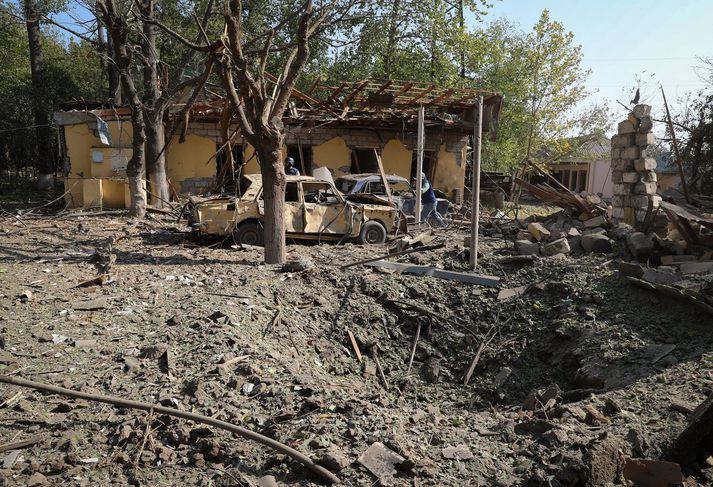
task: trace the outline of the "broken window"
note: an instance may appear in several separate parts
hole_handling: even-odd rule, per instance
[[[379,166],[377,156],[377,148],[358,148],[352,150],[351,154],[352,160],[350,170],[351,174],[368,173],[375,173],[379,172]]]
[[[287,157],[291,157],[295,162],[295,167],[299,170],[302,175],[313,175],[313,147],[303,144],[287,145]]]
[[[336,195],[331,185],[327,183],[315,182],[311,182],[307,183],[303,183],[302,187],[304,194],[304,199],[305,203],[311,203],[330,204],[341,203],[341,199]]]

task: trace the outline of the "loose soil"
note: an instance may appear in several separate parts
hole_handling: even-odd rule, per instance
[[[687,422],[680,404],[696,407],[713,389],[713,319],[696,308],[630,285],[615,269],[625,253],[558,256],[530,263],[499,263],[513,245],[498,237],[483,237],[479,273],[501,277],[501,288],[541,283],[523,296],[499,302],[497,289],[358,266],[342,270],[341,265],[386,253],[387,248],[341,244],[289,244],[290,269],[261,263],[261,251],[234,249],[229,244],[193,238],[176,220],[160,217],[138,222],[122,216],[67,213],[18,217],[5,213],[0,220],[0,373],[197,412],[261,432],[320,460],[347,485],[376,485],[379,480],[357,460],[374,442],[381,442],[414,465],[397,472],[394,485],[483,486],[538,485],[623,485],[621,457],[664,459]],[[322,485],[310,471],[277,453],[225,432],[177,419],[0,385],[0,445],[40,435],[41,441],[16,453],[0,452],[0,485],[257,485],[258,479],[271,474],[280,486]],[[398,260],[467,272],[466,230],[446,229],[437,235],[444,249],[402,257]],[[711,471],[684,464],[688,485],[710,485]],[[76,287],[110,264],[109,280],[100,286]],[[463,384],[464,376],[482,342],[486,343],[468,386]],[[356,358],[346,330],[353,332],[363,355],[362,364]],[[417,327],[422,328],[410,373],[407,369]]]

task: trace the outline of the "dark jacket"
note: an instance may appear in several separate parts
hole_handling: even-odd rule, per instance
[[[435,204],[437,201],[435,194],[431,185],[428,180],[424,178],[422,181],[422,204]]]
[[[290,167],[286,169],[286,175],[297,176],[301,175],[300,174],[299,170],[294,166],[290,166]]]

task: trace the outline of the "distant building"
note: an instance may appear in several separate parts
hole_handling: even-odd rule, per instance
[[[603,198],[611,198],[613,194],[613,183],[611,177],[611,144],[609,140],[603,137],[598,139],[586,142],[576,151],[570,155],[560,158],[557,163],[550,165],[552,175],[563,185],[574,192],[585,192],[598,195]]]
[[[680,179],[677,167],[673,159],[672,153],[669,151],[664,151],[655,158],[657,163],[656,168],[658,191],[661,194],[670,189],[680,189]]]

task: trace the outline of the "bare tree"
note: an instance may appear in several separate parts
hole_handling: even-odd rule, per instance
[[[43,57],[41,40],[40,21],[42,14],[42,6],[38,0],[24,0],[23,5],[28,36],[33,97],[33,105],[36,137],[37,141],[36,167],[38,171],[37,189],[48,189],[53,186],[54,162],[51,146],[50,125],[49,115],[43,94],[45,89],[43,81]]]
[[[143,115],[143,106],[131,73],[132,56],[129,47],[129,37],[131,28],[126,16],[119,11],[115,0],[97,0],[97,10],[110,38],[113,51],[113,59],[119,74],[123,93],[131,109],[131,120],[133,132],[132,147],[132,155],[127,164],[127,174],[130,193],[130,215],[140,218],[145,217],[146,207],[146,196],[144,190],[145,158],[145,125]]]
[[[211,53],[221,77],[232,112],[235,116],[242,135],[247,142],[254,147],[261,170],[263,184],[264,212],[264,259],[266,263],[283,263],[286,258],[284,207],[286,181],[282,156],[282,149],[285,135],[282,119],[288,105],[292,91],[308,59],[310,51],[309,41],[319,26],[324,24],[329,14],[335,10],[337,0],[333,0],[321,9],[319,15],[315,15],[312,2],[308,0],[292,13],[282,16],[271,28],[251,37],[245,28],[251,19],[243,17],[246,11],[248,15],[257,10],[252,3],[247,9],[240,0],[230,0],[224,14],[224,34],[217,41],[211,41],[203,30],[204,44],[200,45],[191,42],[165,26],[160,26],[193,49]],[[280,75],[275,79],[266,69],[272,54],[282,66]],[[349,10],[354,2],[347,1],[341,10],[343,14]],[[278,33],[281,40],[279,45],[272,44]],[[296,30],[290,28],[295,16],[297,20]],[[260,42],[263,47],[256,47]]]

